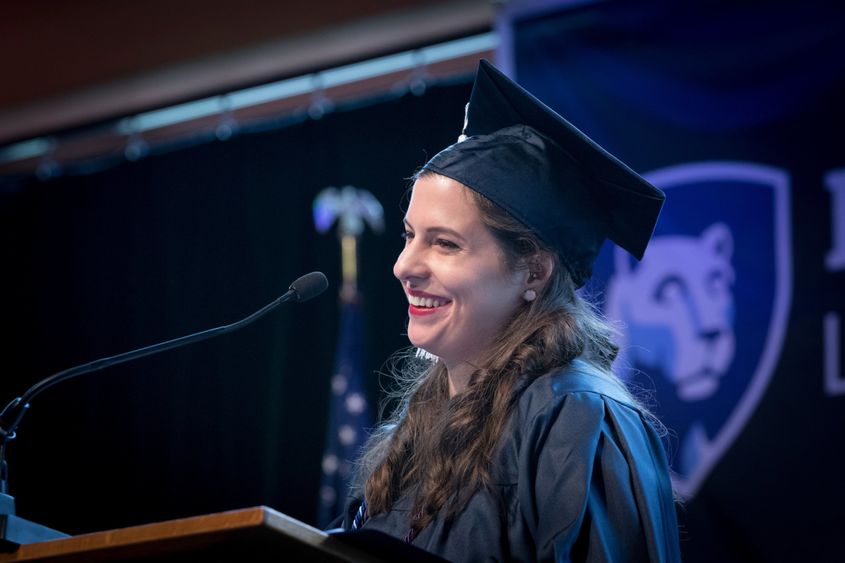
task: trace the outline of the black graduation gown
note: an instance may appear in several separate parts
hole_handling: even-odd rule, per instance
[[[665,453],[657,433],[619,389],[585,362],[577,360],[566,370],[538,378],[523,392],[504,433],[492,470],[494,487],[475,493],[465,509],[449,523],[438,517],[413,540],[414,545],[455,562],[508,561],[680,561],[676,515]],[[372,516],[363,528],[379,530],[403,539],[409,530],[410,496],[400,499],[389,513]],[[350,500],[345,525],[348,530],[360,499]]]

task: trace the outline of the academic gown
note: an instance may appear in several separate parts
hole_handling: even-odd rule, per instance
[[[412,544],[454,562],[531,561],[680,561],[677,522],[666,457],[659,436],[637,408],[630,404],[624,393],[585,362],[578,359],[565,370],[538,378],[524,390],[507,424],[492,467],[492,487],[476,492],[463,511],[448,522],[439,516],[415,537]],[[401,539],[409,532],[413,498],[409,495],[399,499],[390,511],[370,517],[362,528],[379,530]],[[346,512],[345,526],[348,530],[361,499],[351,499]]]

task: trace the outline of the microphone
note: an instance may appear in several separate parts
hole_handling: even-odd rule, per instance
[[[328,287],[328,281],[325,275],[321,272],[312,272],[302,276],[296,280],[290,285],[288,293],[292,293],[295,295],[294,302],[305,302],[323,293]]]
[[[13,507],[11,513],[4,509],[8,488],[5,452],[8,442],[16,437],[16,430],[34,397],[49,388],[61,382],[83,374],[101,370],[111,366],[179,347],[237,330],[251,323],[286,302],[302,302],[307,301],[323,293],[328,287],[328,280],[322,272],[311,272],[295,280],[285,294],[252,314],[234,323],[192,334],[91,362],[61,371],[38,382],[28,389],[24,394],[10,402],[0,413],[0,517],[4,514],[14,514]],[[0,537],[0,544],[4,538]]]

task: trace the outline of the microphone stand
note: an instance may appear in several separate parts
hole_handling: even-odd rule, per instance
[[[296,279],[285,294],[240,321],[94,361],[61,371],[36,383],[21,396],[12,400],[0,413],[0,551],[7,551],[23,544],[68,537],[68,535],[16,516],[15,500],[8,492],[8,467],[4,457],[9,442],[16,437],[16,430],[34,397],[53,386],[65,380],[112,366],[235,331],[265,315],[280,305],[289,301],[300,302],[310,299],[323,292],[329,286],[325,276],[319,272],[313,272]]]

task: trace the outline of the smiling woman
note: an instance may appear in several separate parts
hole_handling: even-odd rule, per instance
[[[539,286],[539,279],[529,279],[528,271],[509,271],[494,236],[484,224],[469,190],[450,178],[434,174],[421,176],[415,184],[405,221],[405,247],[394,267],[394,274],[401,281],[409,301],[408,337],[413,345],[439,357],[448,369],[450,395],[464,390],[475,365],[512,316],[522,301],[521,295],[529,288]]]
[[[397,413],[374,433],[361,460],[358,481],[348,505],[344,526],[384,531],[454,561],[679,561],[678,533],[668,469],[656,423],[610,371],[617,352],[612,330],[575,291],[587,280],[602,241],[607,237],[641,259],[664,199],[663,194],[483,60],[477,75],[461,140],[432,158],[417,175],[405,220],[405,246],[393,269],[409,300],[408,336],[412,344],[436,357],[420,376],[413,380]]]

